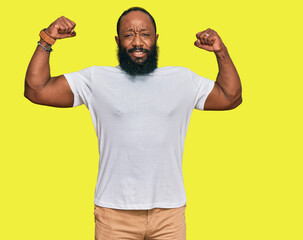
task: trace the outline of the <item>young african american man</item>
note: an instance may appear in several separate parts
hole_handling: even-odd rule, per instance
[[[186,200],[182,170],[182,160],[185,136],[193,109],[206,110],[226,110],[235,108],[242,102],[240,78],[226,48],[218,34],[211,28],[196,34],[195,46],[214,53],[217,59],[219,70],[216,81],[209,80],[183,67],[157,67],[158,53],[156,24],[152,16],[143,8],[135,7],[125,11],[118,20],[116,42],[118,46],[118,54],[119,66],[114,67],[102,66],[94,66],[78,71],[54,77],[50,76],[49,58],[52,47],[56,40],[76,36],[75,23],[66,17],[60,17],[47,28],[40,32],[40,40],[28,67],[25,80],[25,97],[34,103],[56,107],[74,107],[84,104],[90,112],[98,139],[100,158],[94,203],[95,227],[95,240],[119,239],[150,240],[186,240],[185,208]]]

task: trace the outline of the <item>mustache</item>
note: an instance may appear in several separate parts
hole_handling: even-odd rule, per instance
[[[151,52],[149,50],[141,47],[135,47],[130,49],[126,52],[130,53],[136,51],[138,51],[147,53]]]

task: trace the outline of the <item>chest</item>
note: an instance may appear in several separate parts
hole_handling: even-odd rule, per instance
[[[191,107],[194,96],[193,90],[186,80],[163,77],[163,78],[133,81],[124,79],[119,80],[115,79],[102,79],[96,82],[95,81],[95,86],[92,96],[95,109],[101,114],[112,114],[116,116],[139,114],[153,114],[170,116],[187,112]]]

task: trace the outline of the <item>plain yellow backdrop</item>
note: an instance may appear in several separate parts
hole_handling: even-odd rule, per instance
[[[187,225],[187,240],[303,240],[302,177],[302,77],[301,73],[302,55],[302,7],[298,1],[241,1],[237,0],[225,1],[158,1],[121,0],[111,1],[30,1],[8,1],[1,4],[0,16],[1,68],[1,122],[0,181],[1,187],[0,210],[0,239],[7,240],[27,239],[34,240],[81,240],[94,239],[93,197],[97,178],[98,158],[97,140],[89,113],[85,106],[64,109],[35,105],[23,97],[25,73],[31,57],[36,47],[39,31],[47,26],[57,18],[63,15],[75,21],[77,36],[71,39],[58,40],[51,55],[51,72],[53,76],[82,69],[94,65],[117,66],[115,38],[116,20],[124,10],[133,6],[145,7],[154,17],[158,26],[160,54],[159,66],[184,66],[203,76],[215,80],[218,70],[214,54],[197,48],[193,45],[196,33],[210,27],[217,31],[226,45],[241,77],[243,89],[243,103],[237,109],[229,111],[193,111],[186,139],[183,163],[184,181],[187,197],[186,221]]]

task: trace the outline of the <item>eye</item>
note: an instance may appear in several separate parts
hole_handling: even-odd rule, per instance
[[[131,34],[125,34],[124,37],[128,38],[134,36]]]
[[[147,37],[151,35],[147,33],[143,33],[142,36]]]

